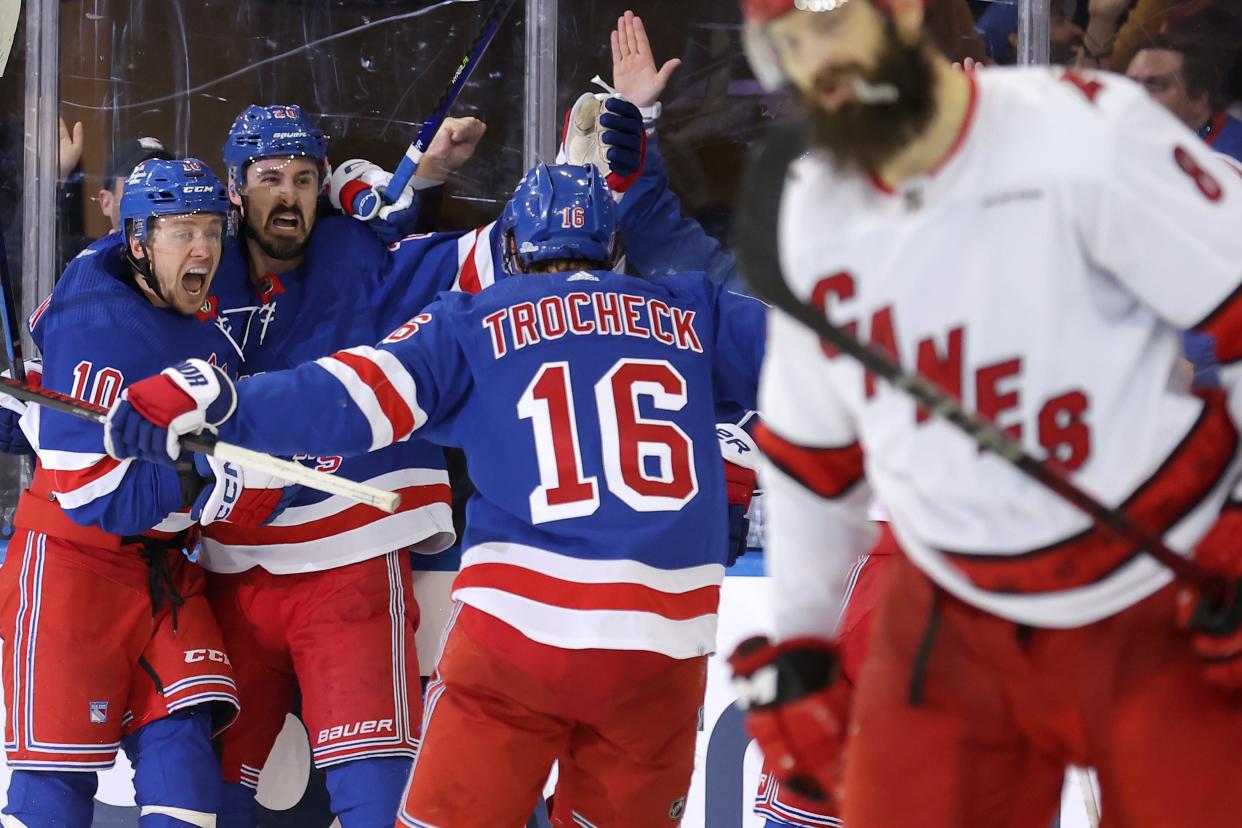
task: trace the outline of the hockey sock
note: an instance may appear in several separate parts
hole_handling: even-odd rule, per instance
[[[134,767],[135,800],[140,809],[139,828],[215,828],[223,791],[220,769],[210,743],[211,717],[207,706],[199,706],[147,724],[122,741]]]
[[[391,828],[399,808],[412,765],[412,759],[392,757],[359,759],[326,768],[325,773],[333,813],[339,818],[342,828]]]
[[[93,816],[94,795],[97,788],[98,780],[96,772],[44,771],[21,770],[13,770],[8,790],[8,802],[3,811],[4,817],[0,817],[0,825],[20,824],[29,828],[90,828]],[[14,823],[5,817],[15,818],[20,823]]]
[[[238,782],[225,782],[223,786],[223,795],[216,828],[254,828],[258,823],[256,799],[256,790]]]

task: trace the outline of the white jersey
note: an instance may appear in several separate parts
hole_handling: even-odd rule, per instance
[[[898,358],[905,371],[923,373],[1019,439],[1030,453],[1059,460],[1079,485],[1109,505],[1122,506],[1179,550],[1189,550],[1215,519],[1235,475],[1237,437],[1222,394],[1199,396],[1189,390],[1178,332],[1197,326],[1216,334],[1223,363],[1241,356],[1242,177],[1125,78],[1043,69],[982,70],[973,77],[971,108],[958,143],[936,170],[889,190],[867,176],[843,174],[817,153],[796,161],[786,185],[780,234],[782,265],[793,293]],[[1116,613],[1169,583],[1170,572],[1097,529],[1088,518],[941,420],[926,415],[902,392],[869,377],[854,359],[824,353],[816,336],[776,310],[772,311],[762,389],[769,562],[781,593],[775,624],[779,635],[823,634],[850,563],[870,539],[865,507],[874,494],[888,509],[898,538],[913,562],[944,589],[974,605],[1020,623],[1051,627],[1079,626]]]

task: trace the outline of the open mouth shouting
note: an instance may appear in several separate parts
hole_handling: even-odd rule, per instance
[[[210,269],[209,265],[196,265],[188,268],[181,276],[180,285],[183,292],[189,297],[196,300],[201,300],[206,296],[208,280]]]
[[[274,236],[297,237],[302,233],[304,225],[301,215],[294,211],[285,211],[271,215],[268,222],[268,229]]]

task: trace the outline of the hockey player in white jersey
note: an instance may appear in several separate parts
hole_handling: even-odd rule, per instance
[[[1230,493],[1238,469],[1236,362],[1242,355],[1242,180],[1195,136],[1126,79],[1049,68],[957,73],[924,41],[922,0],[751,0],[743,3],[755,66],[768,81],[791,80],[809,112],[814,149],[792,165],[781,202],[780,265],[795,297],[963,401],[1099,499],[1237,586],[1242,572],[1242,515]],[[768,563],[776,585],[771,638],[751,639],[731,659],[752,707],[749,723],[782,781],[810,793],[831,789],[844,797],[844,823],[852,828],[1046,827],[1054,816],[1065,765],[1093,765],[1099,772],[1105,821],[1128,827],[1235,824],[1242,805],[1236,770],[1242,762],[1242,634],[1235,627],[1210,635],[1188,623],[1197,599],[1153,558],[1116,537],[824,343],[784,312],[772,311],[760,404],[765,416]],[[833,687],[840,660],[830,643],[848,565],[871,541],[865,508],[874,495],[886,504],[905,557],[891,567],[854,705],[843,788],[826,762],[845,737],[844,713]],[[1179,367],[1181,329],[1203,330],[1216,338],[1225,390],[1193,393]]]

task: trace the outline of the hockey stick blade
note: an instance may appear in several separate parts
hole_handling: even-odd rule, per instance
[[[744,178],[736,220],[737,251],[742,272],[755,294],[808,328],[830,345],[860,362],[868,370],[914,398],[921,406],[957,427],[981,447],[1000,456],[1018,470],[1090,517],[1093,521],[1152,557],[1185,583],[1196,587],[1202,596],[1195,617],[1207,634],[1228,634],[1230,622],[1235,630],[1242,616],[1242,593],[1238,584],[1180,555],[1117,509],[1105,506],[1074,483],[1064,471],[1027,453],[1020,444],[1003,433],[991,423],[918,374],[907,374],[885,353],[867,345],[848,332],[830,323],[826,316],[800,300],[791,290],[781,269],[778,236],[782,195],[791,166],[807,150],[806,126],[794,121],[773,125],[755,148]]]
[[[181,446],[189,451],[213,456],[252,470],[268,473],[315,490],[344,497],[362,504],[369,505],[388,513],[395,513],[400,504],[400,494],[317,471],[293,462],[257,452],[217,440],[211,434],[185,435],[180,438]],[[0,377],[0,392],[29,403],[37,404],[49,409],[101,424],[107,420],[107,409],[52,390],[31,386],[10,378]]]
[[[458,65],[447,87],[407,149],[387,186],[366,190],[357,197],[350,209],[355,218],[370,222],[384,205],[396,201],[415,173],[422,158],[456,100],[498,31],[501,24],[517,0],[497,0],[484,22],[479,33]]]

